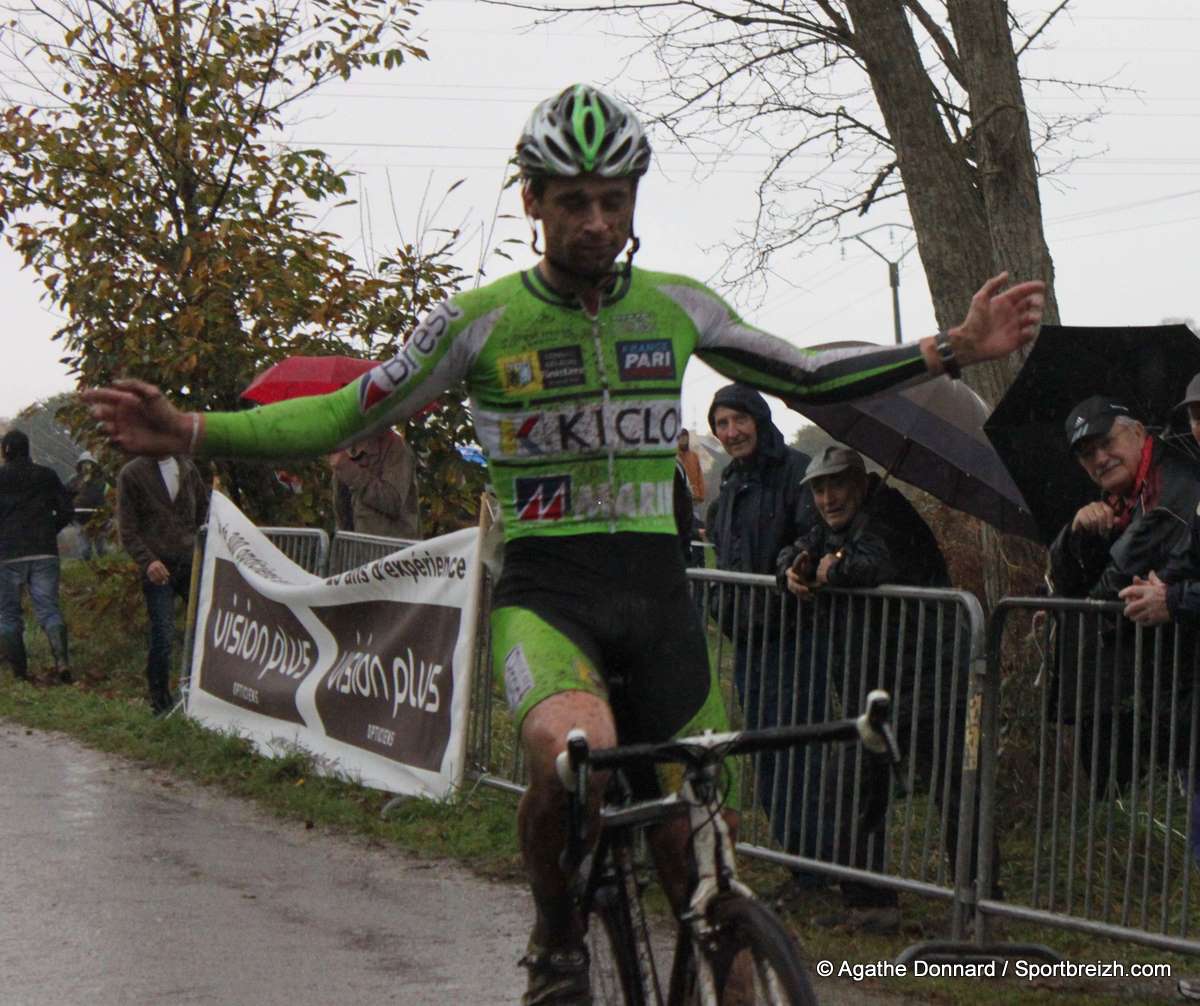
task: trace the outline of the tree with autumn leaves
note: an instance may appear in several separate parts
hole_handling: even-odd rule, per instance
[[[319,149],[298,149],[282,142],[287,110],[322,85],[366,67],[392,68],[427,55],[408,40],[413,7],[387,0],[314,0],[257,4],[195,0],[156,2],[69,0],[34,7],[3,27],[10,59],[19,59],[34,89],[30,103],[6,107],[0,132],[0,229],[44,286],[46,299],[67,318],[55,336],[81,385],[99,385],[121,375],[154,381],[184,409],[239,409],[239,393],[259,371],[289,355],[390,355],[424,312],[464,279],[450,259],[454,235],[432,251],[406,244],[367,271],[340,247],[340,237],[315,225],[315,214],[346,198],[346,177]],[[453,447],[469,436],[469,418],[461,401],[446,401],[414,431],[413,444],[422,458],[427,532],[451,526],[470,508],[481,478],[462,463]],[[329,478],[311,462],[302,474],[311,491],[298,498],[274,490],[268,469],[244,464],[221,465],[226,484],[250,512],[264,521],[317,520]]]

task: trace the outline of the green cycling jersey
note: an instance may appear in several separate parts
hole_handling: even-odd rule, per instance
[[[537,269],[516,273],[445,301],[427,314],[395,358],[374,368],[355,383],[329,395],[297,399],[246,412],[209,414],[202,449],[208,455],[281,457],[328,452],[411,416],[453,384],[466,382],[477,435],[488,458],[490,479],[502,506],[506,541],[527,536],[619,532],[674,533],[672,497],[676,437],[682,426],[680,395],[684,367],[693,353],[722,374],[788,400],[824,402],[861,397],[927,374],[918,346],[805,351],[749,325],[706,286],[685,277],[634,268],[619,277],[594,314],[548,287]]]

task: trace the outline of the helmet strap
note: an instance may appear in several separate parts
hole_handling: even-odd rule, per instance
[[[536,224],[533,220],[530,220],[531,235],[530,246],[535,255],[542,255],[543,253],[542,249],[538,247],[538,234]]]
[[[631,273],[632,263],[635,253],[640,249],[640,239],[633,233],[631,228],[630,237],[630,244],[626,256],[624,266],[619,270],[622,275],[628,277]]]

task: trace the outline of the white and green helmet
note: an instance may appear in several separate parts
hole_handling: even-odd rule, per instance
[[[525,126],[517,146],[517,158],[522,174],[528,178],[551,177],[572,177],[586,173],[608,178],[642,176],[649,168],[651,149],[643,128],[632,109],[622,102],[586,84],[575,84],[537,105]]]

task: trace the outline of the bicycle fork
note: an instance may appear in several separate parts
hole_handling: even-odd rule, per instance
[[[670,1006],[683,1003],[688,957],[695,972],[695,997],[686,1006],[719,1006],[716,982],[711,961],[720,937],[710,918],[709,907],[718,894],[728,891],[750,898],[755,897],[749,888],[737,879],[733,841],[723,814],[710,802],[698,800],[690,782],[684,781],[683,794],[689,808],[690,839],[693,847],[692,861],[697,869],[697,881],[687,908],[680,917],[680,945],[677,949],[670,1001]]]

